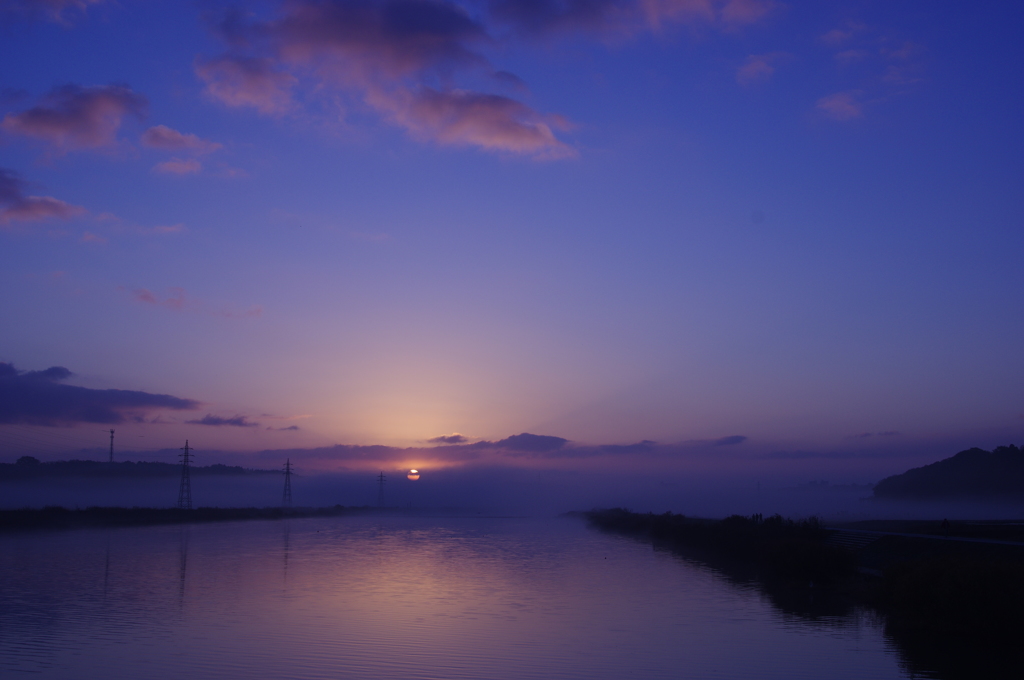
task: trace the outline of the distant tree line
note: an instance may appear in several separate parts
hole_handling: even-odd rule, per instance
[[[42,462],[31,456],[23,456],[14,463],[0,463],[0,481],[49,478],[90,477],[140,478],[171,477],[179,475],[181,470],[180,464],[157,462],[140,462],[123,461],[114,463],[84,460],[75,460]],[[220,463],[201,467],[191,467],[191,475],[233,475],[282,474],[278,471],[242,468],[241,466],[227,466]]]

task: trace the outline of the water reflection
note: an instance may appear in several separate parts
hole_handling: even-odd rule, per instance
[[[31,672],[45,678],[359,678],[618,679],[623,678],[906,678],[875,620],[821,599],[791,602],[754,587],[740,575],[687,562],[633,541],[592,532],[577,520],[365,519],[336,518],[0,536],[0,672]],[[108,606],[92,595],[102,588]]]

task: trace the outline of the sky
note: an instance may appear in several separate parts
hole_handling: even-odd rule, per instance
[[[1022,8],[1014,3],[734,0],[303,0],[237,3],[148,0],[0,0],[0,460],[65,458],[75,448],[103,448],[114,427],[119,451],[171,452],[188,440],[201,452],[307,451],[310,468],[503,465],[652,472],[709,468],[746,474],[753,468],[865,482],[974,447],[1024,441],[1022,161]]]

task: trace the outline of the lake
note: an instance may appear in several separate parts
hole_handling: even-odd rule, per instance
[[[781,610],[761,591],[710,568],[631,539],[600,533],[579,519],[339,517],[0,535],[0,676],[77,679],[411,679],[700,679],[909,678],[878,624],[869,614],[855,610],[840,616],[798,616]]]

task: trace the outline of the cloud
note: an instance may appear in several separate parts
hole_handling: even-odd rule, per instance
[[[450,445],[466,443],[469,439],[459,433],[454,433],[450,435],[443,435],[428,439],[428,443],[435,444],[448,444]]]
[[[255,305],[243,311],[234,311],[231,307],[225,306],[212,309],[201,301],[188,295],[184,289],[179,287],[169,287],[167,297],[145,288],[131,289],[131,294],[135,301],[146,305],[162,307],[176,311],[188,311],[194,313],[203,313],[222,318],[256,318],[262,316],[264,310],[261,306]],[[119,290],[126,290],[126,287],[118,286]]]
[[[72,205],[53,197],[24,195],[26,183],[13,171],[0,168],[0,226],[6,225],[12,222],[28,222],[49,219],[68,219],[85,212],[84,208]]]
[[[70,23],[66,15],[69,11],[74,10],[84,13],[89,5],[102,3],[106,0],[0,0],[0,18],[7,16],[35,19],[44,18],[54,22],[66,25]]]
[[[17,114],[8,114],[0,123],[0,129],[6,132],[36,138],[47,142],[55,153],[63,153],[69,150],[96,149],[114,145],[123,118],[129,115],[142,118],[146,112],[147,99],[127,86],[117,85],[85,87],[70,84],[56,88],[43,97],[39,105]]]
[[[159,163],[153,167],[153,171],[164,174],[185,175],[199,173],[202,169],[202,164],[197,160],[193,158],[187,159],[173,158],[169,160]]]
[[[819,99],[816,104],[816,108],[832,119],[838,121],[849,121],[863,116],[863,105],[857,98],[860,93],[859,91],[849,91],[836,93]]]
[[[725,24],[731,26],[747,25],[756,23],[764,19],[779,7],[779,3],[772,0],[729,0],[720,9],[720,20]]]
[[[542,33],[587,31],[623,35],[634,35],[644,30],[660,31],[671,25],[709,26],[728,31],[759,22],[776,10],[781,4],[772,0],[499,0],[491,2],[491,12],[497,21],[510,25],[525,33]]]
[[[520,433],[522,434],[510,436],[495,443],[494,446],[515,451],[534,452],[545,452],[554,451],[562,448],[568,441],[567,439],[551,436],[536,435],[528,433]]]
[[[720,438],[712,441],[712,445],[717,446],[728,446],[740,444],[744,442],[749,438],[745,436],[735,435]]]
[[[848,21],[844,27],[832,29],[821,35],[818,39],[822,44],[833,48],[837,48],[847,43],[853,38],[867,29],[867,26],[858,22]]]
[[[291,91],[298,80],[291,74],[278,70],[270,59],[227,55],[211,60],[196,62],[194,71],[206,84],[206,93],[213,99],[231,107],[251,107],[266,115],[282,115],[293,108]]]
[[[108,238],[86,231],[83,234],[79,242],[86,243],[91,243],[104,244],[108,243]]]
[[[183,310],[188,302],[186,298],[184,289],[177,287],[173,287],[169,289],[170,295],[162,300],[157,297],[157,295],[147,289],[136,289],[131,292],[136,301],[149,305],[160,306],[175,310]]]
[[[602,453],[619,454],[639,453],[650,452],[657,443],[650,440],[643,440],[635,444],[625,445],[603,445],[598,448]]]
[[[265,114],[279,116],[299,109],[302,94],[336,101],[338,92],[349,99],[353,109],[368,106],[418,140],[546,159],[575,156],[573,150],[555,134],[569,129],[565,120],[541,112],[521,101],[460,86],[460,79],[468,77],[526,91],[525,83],[517,76],[492,65],[485,52],[504,53],[513,41],[531,36],[584,31],[631,36],[677,24],[705,24],[726,32],[762,21],[781,5],[772,0],[435,0],[291,0],[274,3],[277,13],[265,21],[232,9],[210,20],[228,50],[221,57],[196,60],[195,69],[211,98],[231,107],[252,107]]]
[[[739,84],[745,87],[769,81],[773,75],[779,62],[790,55],[778,52],[764,54],[748,56],[745,62],[737,70],[736,79]]]
[[[159,125],[147,129],[141,136],[142,145],[152,148],[175,151],[188,151],[199,155],[208,154],[223,148],[223,144],[202,139],[194,134],[185,134],[163,125]]]
[[[201,419],[185,421],[189,424],[195,424],[211,426],[257,427],[261,423],[248,421],[245,416],[240,415],[236,415],[230,418],[224,418],[208,414]]]
[[[115,389],[100,390],[59,384],[73,375],[67,368],[56,366],[43,371],[19,372],[11,363],[0,363],[0,423],[14,423],[51,426],[81,422],[111,424],[123,422],[128,419],[137,420],[146,412],[161,409],[190,410],[200,407],[200,402],[166,395]]]
[[[478,71],[520,83],[514,75],[495,70],[478,50],[495,42],[481,23],[459,4],[445,0],[297,0],[283,4],[278,19],[248,24],[236,13],[228,13],[215,28],[232,50],[220,58],[196,63],[196,74],[207,83],[207,94],[227,105],[253,107],[265,114],[280,115],[296,107],[292,93],[302,76],[318,92],[340,91],[353,95],[420,140],[540,157],[572,156],[570,149],[555,137],[552,128],[565,127],[557,117],[543,115],[523,103],[502,96],[460,89],[450,85],[457,74]]]
[[[573,150],[555,137],[548,122],[562,123],[553,117],[548,121],[534,110],[522,103],[504,96],[457,90],[445,91],[424,88],[418,92],[401,98],[398,105],[384,104],[381,108],[392,107],[394,120],[419,137],[450,145],[474,145],[486,149],[554,158],[561,158],[574,155]]]

